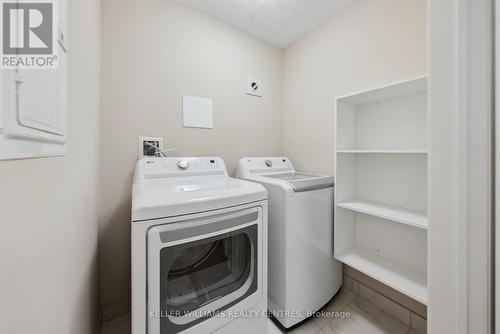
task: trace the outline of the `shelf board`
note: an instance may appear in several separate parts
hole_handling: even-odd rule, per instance
[[[392,83],[379,87],[362,91],[344,96],[337,97],[337,100],[342,100],[354,104],[370,103],[390,98],[407,95],[427,90],[427,75],[421,76],[402,81]]]
[[[357,153],[364,154],[362,153],[373,154],[428,154],[427,150],[337,150],[337,153],[354,153],[359,154]]]
[[[404,208],[372,202],[359,200],[354,200],[352,201],[338,203],[337,206],[357,212],[377,217],[423,229],[427,229],[428,223],[427,215],[421,212]]]
[[[367,275],[426,305],[427,305],[427,293],[426,274],[412,270],[403,266],[388,260],[380,256],[362,249],[358,247],[354,247],[336,256],[338,260]]]

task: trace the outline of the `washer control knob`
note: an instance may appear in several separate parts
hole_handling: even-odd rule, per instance
[[[264,161],[266,166],[268,167],[272,167],[272,161],[268,159],[267,159]]]
[[[182,160],[177,163],[177,168],[182,171],[187,170],[189,167],[189,163],[187,162],[188,161]]]

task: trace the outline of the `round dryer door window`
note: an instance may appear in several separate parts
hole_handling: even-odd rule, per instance
[[[214,311],[223,310],[256,291],[256,283],[252,284],[256,279],[255,261],[256,255],[256,241],[257,225],[204,239],[163,248],[160,251],[160,307],[167,316],[161,319],[161,333],[172,333],[181,331],[209,317]]]

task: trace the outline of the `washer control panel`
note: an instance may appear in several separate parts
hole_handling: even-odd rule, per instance
[[[238,177],[244,177],[245,175],[254,174],[276,173],[287,172],[295,172],[294,168],[290,161],[287,157],[247,157],[241,159],[238,164]]]

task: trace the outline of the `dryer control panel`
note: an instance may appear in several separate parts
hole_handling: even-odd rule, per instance
[[[224,162],[221,158],[215,157],[148,157],[137,160],[137,163],[134,178],[135,182],[159,181],[163,179],[196,176],[228,176]]]

